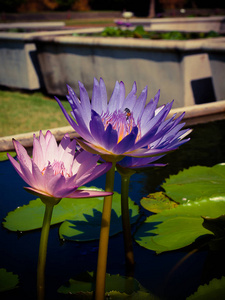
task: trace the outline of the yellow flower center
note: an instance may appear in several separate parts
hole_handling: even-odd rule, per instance
[[[132,130],[134,126],[136,126],[133,116],[133,113],[127,108],[123,111],[115,111],[112,113],[108,113],[110,112],[105,113],[101,116],[105,129],[106,129],[109,124],[111,124],[113,129],[117,131],[118,135],[118,143],[126,136],[131,133]]]

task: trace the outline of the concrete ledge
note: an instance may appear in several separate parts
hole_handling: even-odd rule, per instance
[[[185,111],[185,115],[183,119],[184,120],[186,124],[185,126],[195,125],[203,123],[206,123],[214,121],[221,120],[225,119],[225,100],[214,102],[213,102],[205,104],[196,105],[179,108],[172,109],[170,113],[168,114],[168,118],[173,116],[172,115],[176,112],[178,116],[181,114]]]
[[[43,37],[48,37],[48,39],[51,37],[59,36],[64,35],[71,35],[74,33],[88,33],[93,32],[91,33],[100,32],[104,29],[101,27],[98,28],[93,28],[89,29],[85,28],[81,29],[69,29],[50,31],[44,31],[28,33],[23,33],[17,32],[19,33],[9,32],[0,32],[0,40],[20,40],[24,42],[27,41],[31,42],[35,39],[37,39]]]
[[[59,44],[79,46],[96,46],[105,47],[124,48],[139,49],[158,50],[164,51],[169,50],[176,52],[177,50],[186,51],[198,51],[212,48],[213,49],[218,49],[216,48],[219,44],[220,51],[225,50],[225,37],[215,38],[202,39],[190,40],[157,40],[139,39],[129,38],[97,37],[93,37],[85,36],[87,37],[77,36],[52,36],[43,36],[37,37],[33,36],[34,41],[38,43],[39,39],[41,43],[49,43],[51,42]]]
[[[186,127],[192,125],[203,123],[211,122],[213,121],[225,119],[225,100],[206,104],[197,105],[186,107],[172,109],[168,116],[168,118],[173,116],[176,113],[178,116],[185,111],[185,115],[183,119],[186,123]],[[14,150],[14,147],[12,141],[13,138],[19,141],[23,146],[28,148],[32,147],[33,143],[33,133],[37,136],[39,135],[39,131],[32,133],[27,133],[2,137],[0,137],[0,151],[9,151]],[[67,126],[59,128],[49,129],[56,138],[57,141],[60,141],[65,134],[68,133],[71,139],[75,137],[80,137],[74,130],[71,126]],[[41,130],[45,134],[47,130]]]
[[[42,29],[49,30],[55,30],[61,28],[65,26],[65,22],[28,22],[30,23],[25,22],[22,22],[18,23],[1,23],[0,26],[0,30],[18,29],[31,30],[44,30]]]
[[[14,149],[13,142],[12,144],[12,139],[14,139],[18,141],[25,147],[32,147],[33,143],[33,135],[39,136],[39,131],[35,131],[37,132],[32,132],[19,134],[10,136],[0,137],[0,152],[3,151],[9,151]],[[78,137],[78,135],[71,126],[67,126],[65,127],[49,129],[55,137],[57,141],[60,141],[66,133],[68,133],[71,139],[75,137]],[[43,134],[46,134],[47,130],[42,130]]]

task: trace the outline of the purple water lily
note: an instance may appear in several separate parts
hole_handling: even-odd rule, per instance
[[[107,161],[120,161],[124,156],[135,157],[147,157],[160,156],[168,152],[176,149],[181,145],[190,139],[182,139],[191,132],[189,129],[181,130],[185,123],[179,124],[183,117],[184,113],[177,118],[175,113],[170,119],[165,119],[172,107],[173,101],[172,102],[157,108],[160,92],[158,92],[152,100],[145,106],[147,97],[147,87],[145,87],[138,98],[136,95],[136,83],[134,83],[131,91],[125,98],[125,87],[123,82],[116,82],[114,90],[108,104],[107,101],[107,94],[105,84],[101,77],[99,82],[95,78],[91,103],[87,92],[83,84],[79,81],[80,96],[79,100],[72,88],[68,86],[69,95],[67,97],[72,109],[71,113],[72,117],[67,113],[59,99],[56,99],[69,123],[83,139],[77,141],[84,149],[92,153],[98,154]]]
[[[8,154],[8,157],[15,169],[22,178],[30,187],[25,188],[29,191],[41,197],[48,197],[60,199],[64,197],[73,198],[79,198],[112,195],[109,193],[87,190],[89,191],[77,190],[79,187],[96,178],[106,172],[111,168],[111,163],[104,163],[100,165],[96,165],[99,157],[83,150],[76,152],[76,140],[71,141],[68,134],[65,135],[58,146],[55,138],[50,131],[47,131],[46,136],[43,135],[41,130],[39,138],[34,135],[33,146],[33,158],[30,158],[26,150],[18,141],[14,140],[13,141],[17,154],[18,162]]]

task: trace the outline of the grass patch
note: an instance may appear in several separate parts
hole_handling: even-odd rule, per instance
[[[5,136],[48,129],[69,125],[64,116],[55,99],[43,95],[43,94],[35,92],[36,93],[27,93],[7,91],[0,91],[0,103],[1,107],[0,116],[0,136]],[[68,112],[70,108],[69,102],[65,101],[64,105]]]

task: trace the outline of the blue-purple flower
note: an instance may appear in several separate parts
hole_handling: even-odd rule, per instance
[[[103,80],[101,77],[99,82],[95,78],[91,102],[83,84],[79,81],[80,100],[69,85],[67,98],[72,108],[71,113],[72,117],[67,113],[59,99],[56,99],[68,121],[75,130],[84,140],[78,139],[78,143],[86,150],[92,153],[98,154],[107,161],[120,161],[126,156],[139,158],[160,156],[176,149],[181,145],[190,139],[182,139],[190,133],[191,129],[182,129],[185,123],[180,123],[184,115],[184,113],[177,118],[175,113],[171,118],[167,119],[166,118],[172,107],[173,101],[157,108],[160,94],[160,90],[155,96],[146,106],[147,94],[147,87],[144,88],[139,97],[136,96],[137,89],[135,81],[129,94],[125,97],[125,87],[123,82],[116,82],[114,90],[108,103],[106,88]]]

